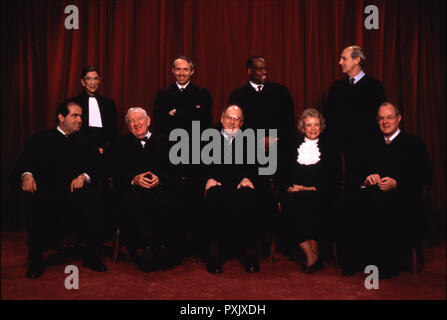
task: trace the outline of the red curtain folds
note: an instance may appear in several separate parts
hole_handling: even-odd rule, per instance
[[[438,221],[445,221],[446,195],[445,70],[445,1],[391,0],[339,0],[335,1],[321,0],[223,0],[83,1],[15,1],[1,2],[1,28],[2,36],[1,65],[2,74],[1,117],[2,126],[1,185],[3,222],[9,224],[18,223],[16,198],[6,184],[7,177],[26,139],[36,132],[53,126],[56,107],[61,101],[80,92],[80,71],[85,64],[95,64],[100,68],[102,79],[101,93],[115,100],[121,120],[129,106],[144,106],[150,113],[156,91],[172,82],[171,63],[177,55],[186,55],[192,58],[196,67],[194,81],[211,92],[213,99],[213,114],[216,121],[232,90],[246,82],[245,60],[252,54],[263,54],[271,68],[270,79],[288,86],[294,97],[296,116],[309,106],[321,107],[333,81],[342,77],[338,65],[339,54],[345,46],[356,43],[364,47],[368,60],[367,73],[383,81],[389,100],[401,106],[405,129],[421,137],[427,145],[434,165],[434,179],[432,191],[433,207],[439,211]],[[79,8],[79,30],[66,30],[64,7],[72,3]],[[367,30],[364,26],[366,5],[378,6],[380,23],[378,30]],[[126,132],[124,121],[120,121],[120,132]]]

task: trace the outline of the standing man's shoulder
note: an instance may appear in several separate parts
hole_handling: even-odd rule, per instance
[[[250,84],[248,83],[244,84],[244,85],[237,88],[232,91],[231,95],[238,95],[248,92],[250,88]]]
[[[346,78],[342,79],[336,80],[332,83],[331,90],[334,90],[344,87],[346,87],[349,83],[347,79],[349,78]]]
[[[366,74],[365,75],[361,80],[363,80],[363,83],[367,84],[371,86],[379,87],[383,87],[383,85],[381,81],[377,79]]]
[[[177,92],[178,90],[176,83],[173,83],[168,86],[164,88],[158,90],[157,94],[164,95],[172,94]]]

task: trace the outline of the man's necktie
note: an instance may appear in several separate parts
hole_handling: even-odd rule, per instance
[[[180,92],[183,92],[184,90],[184,88],[182,86],[180,89]]]
[[[386,144],[390,144],[391,142],[391,140],[387,138],[386,139]]]
[[[263,85],[262,87],[262,85],[258,85],[257,88],[257,92],[261,92],[262,90]]]
[[[351,85],[354,85],[355,83],[355,79],[354,78],[350,78],[350,80],[349,80]]]

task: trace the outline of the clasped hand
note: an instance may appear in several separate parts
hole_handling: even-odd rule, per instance
[[[143,188],[149,189],[157,187],[160,183],[159,178],[155,174],[150,171],[146,171],[146,172],[140,174],[134,177],[132,181],[134,185],[136,185]]]
[[[391,177],[387,177],[381,178],[379,174],[371,174],[365,179],[364,184],[366,186],[373,186],[377,185],[382,191],[386,192],[391,190],[397,188],[397,181]]]

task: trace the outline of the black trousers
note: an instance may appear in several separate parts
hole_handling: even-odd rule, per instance
[[[383,192],[376,187],[363,190],[345,192],[343,210],[340,221],[338,243],[341,265],[345,268],[363,269],[366,265],[375,265],[379,268],[379,272],[385,270],[396,270],[399,266],[401,259],[409,255],[412,244],[414,225],[412,217],[413,210],[410,205],[405,205],[405,201],[412,203],[411,199],[403,199],[401,194],[395,191]]]
[[[28,238],[29,251],[31,255],[39,255],[49,248],[55,248],[60,240],[67,236],[76,236],[77,238],[86,242],[88,248],[96,248],[102,245],[103,233],[103,217],[101,217],[101,210],[98,210],[99,204],[99,200],[96,187],[88,184],[81,189],[70,192],[69,186],[62,186],[56,189],[47,189],[40,187],[34,194],[26,193],[25,199],[26,203]]]
[[[120,234],[124,245],[131,248],[142,248],[148,246],[170,245],[172,247],[178,245],[179,232],[183,229],[175,209],[174,211],[173,200],[165,186],[159,186],[149,190],[138,187],[133,187],[123,193],[122,198],[119,223],[120,229]]]
[[[226,242],[237,243],[240,249],[247,248],[256,248],[262,232],[263,217],[260,213],[259,206],[257,205],[258,195],[256,190],[246,187],[238,189],[234,187],[220,186],[216,186],[207,191],[205,199],[205,217],[204,222],[205,234],[207,243],[216,243],[222,245]]]

